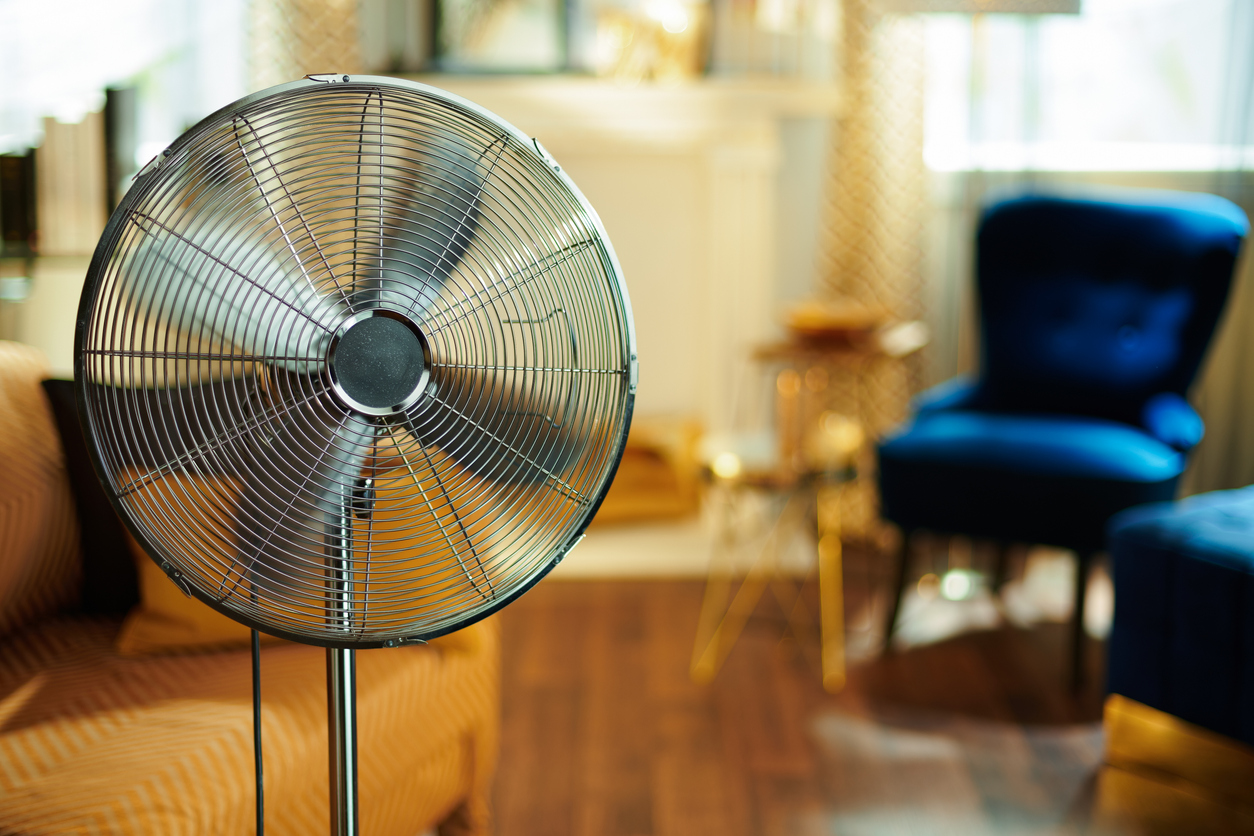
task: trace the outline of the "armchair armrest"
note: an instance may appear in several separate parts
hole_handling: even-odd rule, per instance
[[[1148,399],[1143,408],[1141,417],[1143,426],[1155,438],[1180,451],[1188,451],[1200,441],[1204,433],[1204,423],[1198,414],[1184,398],[1172,391],[1155,395]]]

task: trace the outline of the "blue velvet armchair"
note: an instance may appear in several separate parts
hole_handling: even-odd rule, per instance
[[[1232,203],[1211,195],[1161,192],[1118,193],[1101,199],[1029,195],[996,203],[983,212],[977,238],[977,284],[981,315],[982,361],[978,378],[953,380],[922,394],[911,419],[878,446],[883,515],[903,528],[902,550],[886,634],[891,638],[906,577],[909,537],[917,529],[991,539],[1004,545],[1014,542],[1047,544],[1075,550],[1079,559],[1072,630],[1073,682],[1080,680],[1085,581],[1093,555],[1104,546],[1104,526],[1111,515],[1132,505],[1173,498],[1189,451],[1202,438],[1203,422],[1185,399],[1228,295],[1235,260],[1249,223]]]

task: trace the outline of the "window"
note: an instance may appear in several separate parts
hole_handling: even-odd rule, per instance
[[[1254,162],[1249,101],[1254,74],[1249,53],[1254,46],[1254,5],[1246,0],[1084,0],[1080,16],[934,15],[927,20],[927,102],[925,160],[933,170],[1185,171],[1242,168]]]

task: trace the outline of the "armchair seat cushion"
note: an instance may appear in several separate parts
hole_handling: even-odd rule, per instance
[[[1150,483],[1172,478],[1181,474],[1185,462],[1183,454],[1134,426],[1104,419],[1080,416],[1019,414],[952,410],[931,412],[882,444],[881,458],[996,469],[1040,475],[1090,479],[1114,479]]]
[[[1131,505],[1170,499],[1185,464],[1184,454],[1131,425],[1099,418],[941,409],[921,412],[917,419],[880,445],[880,481],[885,516],[906,528],[925,528],[1007,540],[1045,543],[1073,548],[1101,548],[1104,523],[1110,515]]]

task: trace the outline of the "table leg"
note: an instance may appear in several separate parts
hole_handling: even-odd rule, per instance
[[[840,502],[842,486],[821,490],[817,516],[822,662],[823,687],[832,694],[842,690],[846,682],[843,576],[843,551],[840,533]]]

